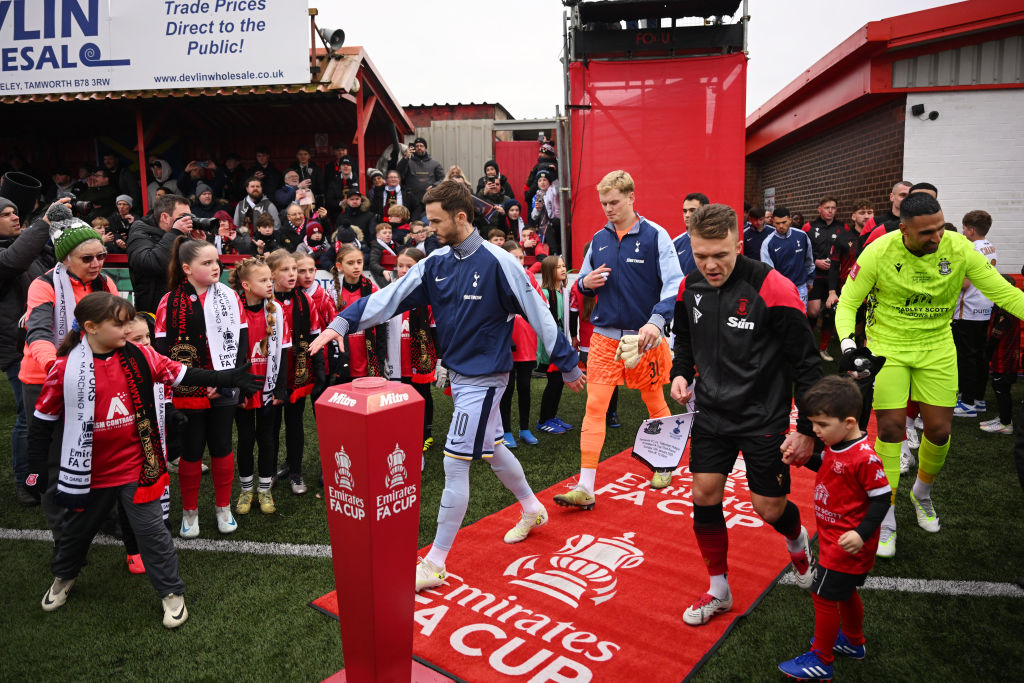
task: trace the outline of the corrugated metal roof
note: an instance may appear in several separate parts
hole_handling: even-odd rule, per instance
[[[1024,36],[1019,35],[919,56],[892,62],[892,86],[896,88],[913,88],[945,86],[1024,83]]]

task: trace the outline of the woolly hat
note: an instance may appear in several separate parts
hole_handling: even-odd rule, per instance
[[[72,250],[82,243],[91,239],[101,240],[99,234],[91,227],[81,220],[72,216],[70,208],[63,204],[54,204],[47,211],[46,215],[50,223],[50,232],[54,245],[57,261],[63,261]]]
[[[308,220],[305,226],[305,234],[306,238],[310,237],[315,230],[321,233],[322,237],[326,237],[326,234],[322,225],[319,221],[315,220]]]
[[[116,196],[116,203],[124,202],[128,204],[130,208],[133,207],[133,201],[132,197],[126,194]]]
[[[549,143],[543,143],[540,148],[540,153],[546,155],[551,156],[555,156],[555,150],[554,146]]]
[[[210,192],[212,195],[213,191],[212,188],[207,184],[202,182],[198,182],[196,186],[195,197],[196,195],[197,200],[199,196],[205,192]]]
[[[0,197],[0,211],[2,211],[8,207],[14,207],[17,214],[18,209],[16,204],[10,200],[4,197]]]
[[[376,168],[372,168],[367,171],[368,178],[372,181],[376,177],[384,177],[383,172]]]
[[[538,179],[543,177],[551,181],[555,177],[557,177],[550,168],[542,168],[537,170],[534,177]]]

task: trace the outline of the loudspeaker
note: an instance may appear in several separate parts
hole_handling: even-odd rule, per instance
[[[345,37],[344,31],[341,29],[332,29],[322,28],[320,30],[320,34],[324,41],[327,42],[332,50],[336,50],[343,46]]]

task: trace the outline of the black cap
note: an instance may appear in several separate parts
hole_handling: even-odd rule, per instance
[[[349,156],[345,156],[340,159],[339,164],[339,165],[343,165],[346,164],[352,166],[353,164],[352,160]]]
[[[420,143],[421,143],[426,147],[427,145],[428,147],[427,142],[424,138],[420,137],[418,137],[413,141],[413,145]]]

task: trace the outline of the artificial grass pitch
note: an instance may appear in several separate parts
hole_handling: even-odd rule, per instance
[[[725,501],[726,521],[730,529],[730,583],[734,599],[733,610],[700,627],[690,627],[681,620],[683,610],[707,589],[707,573],[691,533],[690,477],[684,466],[669,488],[656,491],[649,488],[649,471],[625,451],[601,463],[595,510],[581,511],[556,507],[550,498],[573,484],[567,479],[537,494],[549,512],[549,522],[520,544],[503,544],[502,535],[517,522],[521,509],[516,503],[461,530],[447,562],[448,580],[439,588],[421,592],[417,599],[414,650],[416,656],[463,680],[625,680],[632,676],[653,681],[677,681],[686,677],[725,636],[737,619],[752,609],[790,563],[783,538],[752,512],[742,458],[730,476]],[[804,469],[794,471],[792,496],[808,522],[814,473]],[[338,612],[333,591],[312,603],[323,612]]]

